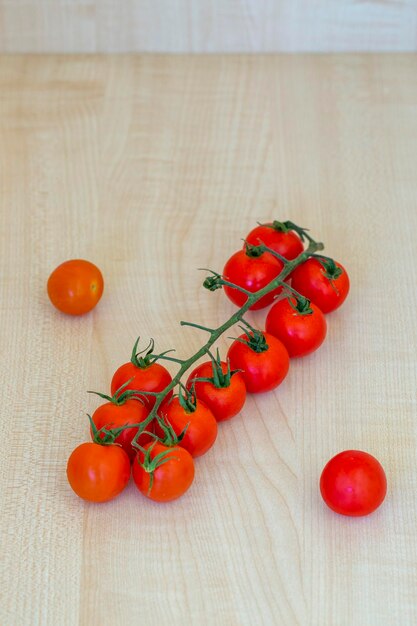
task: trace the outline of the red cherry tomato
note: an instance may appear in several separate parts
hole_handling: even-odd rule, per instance
[[[47,289],[48,295],[53,305],[62,312],[71,315],[81,315],[86,313],[94,308],[102,296],[104,284],[102,275],[99,269],[92,263],[85,260],[76,259],[66,261],[57,267],[50,275],[47,284]]]
[[[142,464],[145,462],[145,456],[143,452],[139,451],[137,456],[133,462],[132,468],[133,478],[136,486],[141,493],[152,500],[160,502],[164,502],[173,500],[181,496],[188,490],[192,483],[194,478],[194,464],[193,459],[189,452],[184,448],[178,446],[168,447],[161,443],[153,444],[149,443],[144,446],[145,451],[149,450],[149,461],[148,466],[158,455],[162,455],[159,459],[164,462],[159,465],[152,471],[146,471]]]
[[[303,298],[298,300],[294,298],[279,300],[269,311],[266,320],[266,331],[280,340],[286,348],[290,357],[298,357],[308,355],[317,349],[323,342],[325,338],[327,330],[327,325],[324,315],[316,305]]]
[[[112,402],[108,402],[98,407],[92,415],[92,419],[98,431],[105,426],[108,429],[115,429],[122,426],[130,424],[138,424],[146,420],[149,414],[149,407],[146,407],[140,400],[134,399],[127,399],[123,404],[119,405]],[[132,447],[131,443],[139,428],[129,428],[122,431],[119,436],[115,439],[115,443],[121,445],[132,461],[138,451]],[[152,436],[144,433],[139,436],[138,443],[143,446],[147,442],[153,441]],[[153,432],[153,425],[151,422],[146,428],[147,431]]]
[[[121,493],[128,483],[131,469],[129,457],[119,445],[102,445],[90,442],[81,444],[70,455],[67,466],[67,478],[72,489],[79,497],[92,502],[104,502],[112,499]]]
[[[165,404],[161,410],[162,419],[172,427],[177,437],[183,432],[184,428],[188,425],[185,435],[178,445],[186,449],[194,457],[198,457],[206,453],[212,446],[216,440],[218,428],[216,419],[210,409],[200,400],[196,401],[194,410],[188,410],[182,406],[178,397],[174,397],[169,403]],[[155,433],[161,438],[163,438],[164,432],[157,422],[155,425]]]
[[[241,250],[235,253],[227,262],[223,271],[223,277],[227,280],[245,289],[250,292],[255,292],[264,287],[280,274],[283,267],[283,263],[269,252],[265,252],[256,256],[252,256],[253,253],[249,251]],[[235,288],[224,286],[225,293],[232,302],[240,307],[247,301],[247,295]],[[281,288],[277,288],[263,297],[250,307],[251,310],[260,309],[265,307],[272,303],[275,297],[281,290]]]
[[[279,340],[269,333],[263,333],[256,331],[255,333],[243,334],[231,344],[227,355],[233,368],[242,370],[242,374],[248,393],[256,393],[270,391],[279,385],[287,375],[289,367],[289,355],[284,345]]]
[[[310,258],[304,263],[300,265],[291,273],[292,287],[297,291],[319,307],[323,313],[328,313],[340,307],[348,295],[350,283],[348,275],[344,267],[340,264],[327,259],[319,260],[315,258]]]
[[[386,495],[387,486],[385,473],[381,465],[376,458],[365,452],[354,450],[347,450],[336,455],[329,461],[323,470],[320,480],[320,486],[321,494],[325,502],[333,511],[346,516],[363,516],[371,513],[380,506]]]
[[[260,225],[253,229],[246,237],[246,242],[256,246],[263,244],[279,253],[288,260],[292,260],[303,252],[304,247],[301,239],[295,231],[289,229],[281,222],[273,221],[275,222]]]
[[[158,363],[154,363],[144,368],[139,368],[129,362],[118,368],[113,377],[111,383],[111,393],[114,394],[118,388],[131,379],[126,388],[128,390],[135,390],[153,392],[159,392],[164,390],[172,381],[172,377],[166,368]],[[151,410],[155,403],[155,398],[149,395],[143,394],[144,395],[137,394]],[[166,395],[169,399],[172,395],[172,390]]]
[[[216,386],[214,379],[215,373],[215,369],[212,361],[207,361],[197,366],[190,374],[187,381],[187,388],[191,388],[193,379],[200,378],[206,378],[212,381],[198,382],[195,383],[195,392],[198,399],[203,401],[206,406],[210,409],[215,418],[218,422],[230,419],[241,411],[246,399],[246,387],[241,373],[237,372],[228,376],[228,365],[224,362],[220,361],[221,371],[225,379],[220,381],[220,386]]]
[[[156,361],[156,357],[152,353],[154,346],[153,339],[144,352],[146,352],[145,356],[139,356],[142,354],[136,352],[139,340],[139,337],[134,345],[132,353],[131,361],[120,366],[114,374],[111,383],[111,394],[114,395],[125,383],[129,383],[123,389],[123,393],[127,390],[135,390],[158,393],[162,391],[172,382],[172,378],[167,369]],[[138,394],[138,397],[142,399],[146,406],[152,409],[155,403],[155,399],[152,395]],[[167,394],[166,399],[172,397],[172,390]]]

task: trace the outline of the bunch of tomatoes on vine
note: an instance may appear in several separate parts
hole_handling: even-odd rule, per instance
[[[338,262],[322,254],[323,244],[313,239],[307,230],[291,222],[274,221],[256,226],[245,238],[243,246],[228,259],[221,274],[209,269],[203,284],[210,292],[222,289],[237,308],[231,317],[216,329],[185,321],[180,324],[195,327],[207,334],[207,342],[189,359],[176,358],[170,349],[159,354],[152,339],[145,348],[140,349],[138,338],[134,344],[130,360],[118,367],[111,380],[109,395],[95,392],[104,402],[89,416],[91,441],[80,444],[71,454],[67,466],[68,481],[74,492],[86,501],[103,502],[113,499],[123,491],[132,475],[136,488],[149,499],[163,503],[181,497],[191,486],[194,479],[196,459],[209,451],[217,440],[219,423],[229,421],[243,409],[247,395],[269,392],[277,388],[289,373],[291,359],[304,357],[318,349],[326,339],[327,325],[326,316],[344,303],[349,291],[349,279],[345,268]],[[356,516],[370,513],[382,503],[386,492],[386,480],[383,468],[373,456],[365,452],[349,450],[334,456],[323,470],[320,482],[321,493],[328,506],[339,513]],[[103,294],[103,280],[100,270],[89,261],[73,260],[64,263],[54,270],[48,281],[48,294],[53,304],[64,313],[80,315],[93,309]],[[212,346],[232,326],[238,326],[239,332],[223,358]],[[255,328],[246,317],[247,311],[268,308],[264,329]],[[175,363],[179,370],[172,376],[165,362]]]

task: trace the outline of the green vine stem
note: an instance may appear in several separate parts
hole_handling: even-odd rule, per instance
[[[165,387],[161,392],[139,392],[144,395],[152,395],[155,399],[155,403],[148,417],[142,423],[137,425],[138,431],[132,442],[132,446],[139,449],[137,442],[140,435],[157,415],[159,408],[167,393],[177,386],[183,376],[192,365],[202,357],[210,354],[210,349],[217,340],[230,328],[239,322],[243,322],[243,317],[250,307],[265,295],[283,285],[283,281],[289,276],[294,269],[316,253],[324,249],[324,245],[320,242],[315,241],[304,229],[292,223],[287,221],[285,225],[298,233],[302,238],[308,240],[308,247],[297,257],[291,261],[285,260],[284,266],[279,275],[263,288],[253,293],[240,289],[247,294],[248,298],[244,305],[233,314],[230,318],[217,328],[213,329],[188,322],[180,322],[181,324],[201,329],[209,334],[208,341],[193,355],[186,360],[169,358],[167,359],[177,362],[179,366],[178,372],[173,378],[170,384]],[[239,289],[239,287],[226,280],[219,274],[211,270],[206,270],[211,272],[212,276],[207,277],[203,284],[206,288],[212,291],[219,289],[226,285]],[[256,247],[273,254],[282,261],[283,257],[266,246],[262,245]]]

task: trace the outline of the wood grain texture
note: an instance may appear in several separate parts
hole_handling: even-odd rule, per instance
[[[9,626],[121,626],[127,624],[255,626],[268,624],[330,626],[410,625],[417,622],[416,438],[416,261],[417,60],[416,56],[310,56],[306,57],[0,57],[0,202],[2,441],[0,446],[2,567],[0,623]],[[289,376],[276,392],[249,398],[242,414],[222,426],[216,447],[197,463],[196,483],[183,499],[162,507],[142,498],[131,484],[115,502],[93,506],[76,499],[66,483],[65,466],[70,451],[89,436],[85,415],[98,405],[85,389],[107,390],[113,370],[128,358],[135,337],[155,337],[160,350],[176,347],[179,355],[190,355],[203,341],[198,331],[178,327],[181,318],[209,325],[221,323],[234,309],[222,294],[204,291],[198,267],[220,268],[254,223],[272,218],[290,219],[308,227],[349,270],[353,290],[343,309],[329,316],[329,338],[317,354],[292,362]],[[389,484],[387,502],[369,518],[349,520],[329,512],[320,499],[317,482],[323,465],[334,453],[353,447],[374,453],[386,468]],[[62,260],[84,256],[102,267],[106,291],[96,311],[84,317],[71,319],[52,309],[44,291],[49,272]],[[265,313],[259,312],[251,318],[261,326]]]
[[[0,0],[0,52],[67,53],[173,52],[177,53],[204,52],[283,52],[306,51],[326,52],[347,51],[417,51],[417,2],[413,0],[254,0]]]

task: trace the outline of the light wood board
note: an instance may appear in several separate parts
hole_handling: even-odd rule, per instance
[[[129,624],[256,626],[277,624],[331,626],[411,625],[417,623],[416,321],[417,143],[417,57],[398,56],[246,57],[4,57],[0,59],[0,205],[2,438],[0,448],[2,555],[0,623],[9,626],[122,626]],[[72,493],[64,476],[67,458],[73,448],[88,437],[86,413],[98,406],[86,389],[107,391],[114,368],[128,359],[135,337],[156,338],[158,351],[175,347],[181,357],[192,354],[202,344],[201,332],[179,327],[181,318],[212,326],[223,322],[235,309],[222,293],[203,290],[200,266],[219,270],[257,220],[290,219],[308,228],[349,271],[353,288],[344,308],[328,316],[329,338],[317,354],[292,362],[289,376],[276,392],[249,398],[240,416],[221,426],[217,446],[197,463],[196,481],[185,497],[166,506],[150,503],[130,485],[118,499],[103,505],[85,504]],[[369,518],[350,519],[335,515],[322,503],[317,486],[321,469],[332,455],[350,447],[376,454],[388,474],[388,496],[383,506]],[[48,302],[44,288],[50,271],[64,259],[79,257],[93,261],[104,271],[105,293],[95,312],[73,319],[58,313]],[[265,313],[259,312],[251,320],[262,326]]]
[[[350,51],[417,51],[417,0],[158,0],[0,0],[0,52],[50,53],[203,52],[239,52],[243,53],[311,51],[323,52]]]

